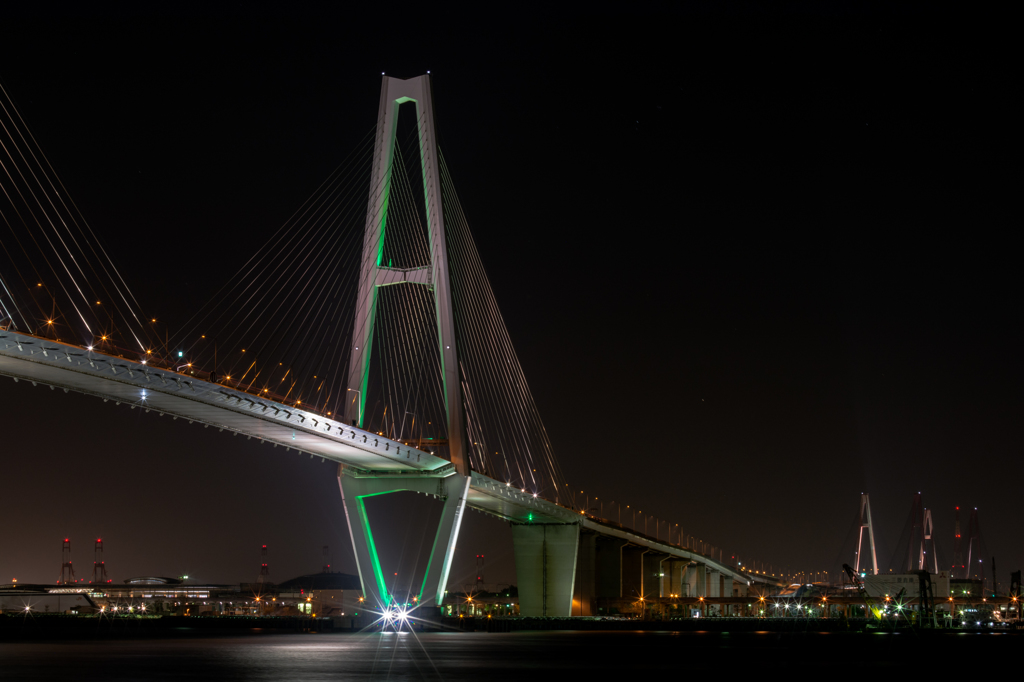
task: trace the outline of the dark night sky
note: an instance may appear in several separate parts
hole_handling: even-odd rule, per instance
[[[1022,433],[1018,247],[1010,236],[1011,147],[1009,61],[991,24],[925,12],[781,11],[782,4],[603,15],[374,17],[325,9],[283,13],[238,3],[216,14],[191,9],[115,14],[50,8],[0,16],[0,78],[139,299],[166,319],[184,318],[281,224],[374,124],[382,70],[399,77],[433,71],[440,138],[509,329],[567,478],[576,489],[653,513],[744,558],[810,570],[835,569],[863,491],[871,493],[885,567],[919,490],[935,515],[943,563],[950,562],[953,506],[978,507],[986,545],[997,556],[1001,581],[1023,564],[1014,481]],[[232,582],[256,578],[259,544],[269,544],[275,580],[319,570],[321,545],[330,544],[340,569],[355,572],[333,466],[76,396],[1,383],[0,582],[55,580],[62,537],[72,536],[78,566],[91,565],[91,539],[103,535],[113,576],[188,573],[200,580]],[[502,523],[473,513],[465,529],[452,585],[473,577],[473,554],[487,554],[487,582],[514,581],[510,534]],[[415,536],[416,503],[385,521]]]

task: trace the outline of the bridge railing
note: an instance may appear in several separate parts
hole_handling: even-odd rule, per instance
[[[255,377],[248,376],[234,377],[203,369],[183,356],[179,361],[159,353],[122,347],[108,338],[101,338],[97,345],[85,346],[57,337],[17,331],[19,335],[37,340],[40,344],[53,343],[80,349],[82,357],[97,359],[105,358],[125,360],[142,364],[147,367],[224,386],[257,398],[282,405],[294,407],[306,412],[337,420],[332,412],[315,403],[311,404],[274,391],[267,387],[257,387]],[[391,438],[407,446],[445,458],[448,442],[446,438],[424,436],[399,438],[379,432],[382,436]]]
[[[186,358],[175,359],[149,351],[143,352],[122,347],[108,340],[102,340],[93,346],[83,346],[78,343],[48,336],[43,336],[18,330],[18,334],[36,339],[41,343],[51,342],[76,347],[84,353],[100,356],[137,362],[151,368],[191,377],[225,386],[241,392],[273,402],[298,407],[306,411],[330,417],[334,416],[328,411],[320,410],[316,404],[304,403],[298,399],[288,400],[288,396],[277,393],[267,388],[253,388],[255,380],[247,377],[235,378],[200,368]],[[0,330],[9,331],[1,325]]]

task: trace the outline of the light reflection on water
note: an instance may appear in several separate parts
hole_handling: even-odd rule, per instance
[[[966,658],[973,660],[1016,654],[1021,637],[898,634],[881,637],[841,633],[581,632],[526,632],[497,634],[448,632],[444,633],[283,634],[157,639],[0,642],[0,680],[113,680],[303,680],[516,680],[520,682],[541,682],[551,676],[590,670],[589,679],[630,679],[629,674],[640,670],[724,676],[781,665],[826,665],[842,678],[874,674],[881,666],[888,670],[918,670],[927,656]]]

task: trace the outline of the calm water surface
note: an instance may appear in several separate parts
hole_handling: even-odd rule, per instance
[[[302,634],[187,637],[164,639],[0,642],[0,680],[304,680],[521,680],[540,682],[549,679],[606,679],[633,680],[630,673],[672,673],[674,677],[709,674],[722,679],[815,679],[878,679],[877,674],[928,670],[947,675],[961,664],[983,665],[1020,658],[1024,637],[1010,634],[864,635],[841,633],[575,632],[468,633],[453,632],[419,634]],[[585,671],[586,678],[567,677]]]

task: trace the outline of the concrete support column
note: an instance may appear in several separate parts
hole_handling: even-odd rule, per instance
[[[659,573],[660,575],[659,596],[663,598],[667,598],[679,591],[674,588],[672,568],[675,562],[672,557],[664,556],[660,560]],[[678,587],[678,582],[674,584]]]
[[[641,573],[643,588],[643,594],[648,599],[661,596],[661,563],[665,555],[650,550],[644,551]]]
[[[628,544],[625,540],[597,535],[595,539],[596,597],[601,598],[608,598],[612,599],[622,597],[622,549]]]
[[[580,535],[572,604],[572,616],[588,616],[595,615],[596,611],[597,585],[597,544],[598,534],[591,532],[581,531]]]
[[[644,594],[643,573],[643,556],[646,550],[641,547],[631,545],[627,545],[621,548],[621,597],[634,600]]]
[[[425,605],[433,602],[437,607],[441,606],[465,507],[470,478],[456,475],[445,478],[428,477],[420,478],[393,478],[385,476],[357,477],[348,473],[343,466],[339,466],[339,486],[363,592],[368,609],[382,609],[392,602],[384,578],[365,506],[365,498],[401,491],[414,491],[441,497],[444,506],[432,547],[428,565],[420,592],[420,602]]]
[[[571,615],[580,531],[579,524],[550,525],[546,524],[513,524],[512,529],[519,594],[520,616],[555,616],[566,617]]]
[[[688,597],[693,595],[690,585],[689,576],[691,569],[689,561],[685,560],[681,560],[673,563],[673,570],[676,575],[674,582],[679,595],[682,597]]]
[[[687,596],[687,588],[684,581],[685,575],[689,560],[683,559],[676,557],[661,555],[661,589],[660,596],[667,599],[673,595],[677,597]]]
[[[720,588],[721,584],[720,578],[721,574],[717,571],[709,569],[706,572],[706,578],[707,586],[705,596],[712,597],[722,597]]]
[[[687,572],[687,579],[689,594],[692,597],[698,597],[707,596],[706,589],[706,565],[697,563],[698,564],[691,564]]]

